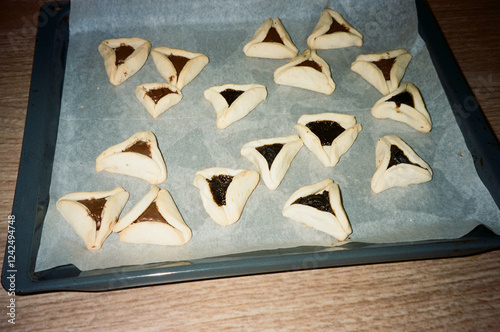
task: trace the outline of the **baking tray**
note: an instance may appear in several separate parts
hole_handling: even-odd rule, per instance
[[[49,202],[49,191],[59,118],[69,34],[70,2],[53,2],[42,6],[36,42],[28,107],[17,183],[12,212],[15,217],[15,258],[7,243],[2,272],[2,284],[5,289],[9,288],[10,280],[6,278],[15,273],[16,280],[16,294],[71,290],[88,291],[100,291],[204,279],[318,268],[448,257],[465,256],[500,249],[500,237],[484,226],[479,226],[463,237],[455,239],[383,244],[352,242],[339,247],[320,247],[306,246],[287,249],[267,250],[193,260],[186,262],[165,262],[82,271],[72,264],[35,272],[35,265],[42,232],[43,222]],[[416,0],[420,34],[426,44],[457,121],[472,155],[479,176],[491,194],[497,205],[500,206],[500,145],[478,105],[471,109],[470,104],[479,105],[465,80],[427,3],[423,0]]]

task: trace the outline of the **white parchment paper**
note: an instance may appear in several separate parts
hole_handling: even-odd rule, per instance
[[[295,190],[330,177],[340,185],[345,209],[354,230],[348,241],[395,242],[460,237],[481,222],[500,234],[500,214],[498,208],[476,174],[471,157],[432,64],[425,45],[418,35],[416,10],[413,1],[312,1],[258,0],[237,2],[232,0],[159,1],[74,0],[71,4],[69,45],[58,136],[50,193],[51,200],[45,220],[36,267],[37,271],[71,263],[83,270],[152,262],[179,261],[257,250],[310,245],[330,246],[336,243],[334,238],[285,218],[281,214],[284,203]],[[180,247],[126,244],[119,241],[117,234],[111,234],[99,251],[87,251],[83,243],[54,207],[57,199],[67,193],[77,191],[108,190],[121,185],[131,194],[123,215],[151,188],[145,181],[127,176],[95,171],[95,158],[105,149],[126,139],[140,130],[152,130],[156,135],[167,166],[168,178],[160,187],[170,192],[186,222],[193,230],[193,238],[187,245]],[[234,225],[222,227],[213,222],[203,208],[198,190],[192,185],[195,172],[207,167],[256,168],[240,154],[240,149],[247,141],[295,134],[294,125],[302,114],[336,112],[354,115],[363,128],[354,145],[334,168],[325,168],[305,146],[298,153],[281,185],[272,192],[261,181],[249,199],[240,220]],[[296,45],[302,52],[322,10],[328,7],[337,11],[364,35],[364,46],[333,50],[321,50],[317,53],[330,65],[332,76],[337,85],[336,91],[329,96],[297,88],[275,85],[272,72],[288,60],[250,59],[243,54],[243,47],[266,18],[279,17]],[[103,39],[138,36],[151,41],[152,47],[165,46],[206,54],[211,61],[198,77],[183,89],[184,99],[155,120],[150,116],[133,94],[135,87],[143,83],[164,81],[156,69],[151,57],[137,74],[116,88],[109,83],[97,46]],[[384,51],[396,48],[405,48],[414,56],[403,79],[419,86],[433,121],[432,133],[420,133],[401,123],[373,118],[369,110],[382,95],[349,68],[357,55]],[[375,145],[377,138],[388,134],[396,134],[409,144],[434,170],[434,178],[431,182],[374,194],[369,187],[375,168]],[[223,130],[216,129],[215,113],[211,105],[203,96],[203,91],[212,86],[228,83],[256,83],[266,85],[268,98],[247,116]]]

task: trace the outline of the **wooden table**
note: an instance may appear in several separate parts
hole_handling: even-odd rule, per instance
[[[355,331],[380,329],[395,330],[500,330],[500,250],[468,257],[311,270],[191,282],[98,293],[65,292],[16,297],[16,327],[24,331],[47,329],[56,331],[64,329],[121,329],[167,327],[175,330],[264,329],[351,330]],[[11,212],[22,140],[29,88],[36,29],[34,24],[42,1],[2,1],[0,28],[0,135],[1,139],[0,248],[3,255],[6,237],[7,217]],[[500,3],[495,0],[459,1],[429,0],[432,9],[465,75],[497,136],[500,137],[500,29],[498,18],[500,14]],[[10,298],[5,291],[0,291],[0,330],[10,327],[6,313]]]

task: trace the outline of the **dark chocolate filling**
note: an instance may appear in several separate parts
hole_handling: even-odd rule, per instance
[[[264,156],[268,164],[268,168],[270,169],[273,162],[278,154],[281,150],[284,145],[285,144],[278,143],[274,143],[276,144],[270,144],[261,146],[256,148],[257,151]]]
[[[151,147],[149,143],[145,141],[140,140],[123,150],[123,152],[134,152],[142,154],[150,158],[152,158]]]
[[[390,80],[390,72],[395,62],[396,58],[390,58],[388,59],[382,59],[373,62],[382,72],[386,81]]]
[[[125,62],[126,59],[133,53],[135,49],[131,46],[121,43],[119,47],[115,48],[114,49],[116,56],[115,65],[117,66]]]
[[[328,31],[324,34],[329,34],[337,32],[349,32],[350,30],[348,27],[342,24],[341,24],[334,19],[332,17],[332,22],[330,26]]]
[[[230,106],[244,91],[237,90],[231,89],[227,89],[219,93],[224,97],[228,104]]]
[[[301,197],[294,201],[292,204],[300,204],[310,206],[315,208],[321,211],[328,212],[334,215],[335,215],[334,211],[332,210],[329,198],[329,192],[325,190],[320,194],[314,194],[303,197]]]
[[[283,44],[283,42],[275,27],[271,27],[268,32],[266,36],[262,41],[263,42],[270,42],[279,43]]]
[[[88,213],[91,218],[96,222],[96,230],[99,231],[101,225],[102,215],[103,210],[106,202],[107,202],[107,196],[106,198],[80,200],[77,201],[82,204],[88,209]]]
[[[322,120],[320,121],[316,121],[307,123],[306,126],[308,128],[320,139],[322,146],[330,146],[335,138],[337,137],[346,130],[340,124],[334,121],[326,120]]]
[[[312,60],[306,60],[296,65],[297,66],[303,66],[310,67],[320,72],[322,72],[322,69],[320,65],[316,62]]]
[[[176,69],[177,75],[179,75],[184,67],[185,65],[190,59],[186,57],[174,55],[172,54],[168,56],[168,58],[172,63],[173,64],[175,69]]]
[[[156,105],[160,99],[167,95],[171,93],[177,93],[173,91],[166,87],[160,87],[162,88],[152,89],[147,91],[146,94],[146,95],[150,96]]]
[[[210,190],[212,194],[214,200],[217,205],[220,206],[226,205],[226,194],[228,187],[233,180],[233,176],[222,174],[218,175],[214,175],[211,179],[206,179],[209,184]]]
[[[162,222],[170,225],[167,220],[163,217],[159,211],[157,206],[156,201],[153,201],[146,209],[134,222],[134,223],[145,222],[152,222],[150,221]]]
[[[387,102],[395,102],[397,107],[400,107],[402,103],[403,104],[410,105],[408,106],[414,107],[414,102],[413,95],[408,92],[409,91],[405,91],[403,92],[398,94],[394,96],[387,100]]]
[[[391,153],[390,159],[388,167],[389,168],[396,165],[403,163],[419,166],[420,168],[420,165],[411,162],[409,159],[399,147],[395,145],[391,145],[390,149]]]

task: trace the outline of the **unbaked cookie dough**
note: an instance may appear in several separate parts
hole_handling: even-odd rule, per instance
[[[313,91],[329,95],[333,93],[336,86],[331,76],[329,65],[320,57],[317,55],[316,50],[306,49],[302,54],[292,59],[284,65],[278,68],[274,72],[274,81],[278,84],[296,87]]]
[[[181,101],[183,96],[180,90],[174,85],[166,83],[146,83],[138,86],[135,91],[135,94],[137,98],[143,105],[153,118],[156,118],[167,110]]]
[[[129,197],[129,193],[125,191],[122,187],[118,187],[112,190],[106,191],[76,192],[67,194],[62,196],[56,203],[56,208],[84,242],[88,250],[100,249],[104,241],[108,237]]]
[[[300,117],[295,127],[304,143],[322,163],[326,167],[332,167],[336,165],[340,159],[350,148],[356,139],[362,128],[361,124],[356,123],[356,119],[353,115],[334,113],[323,113],[319,114],[307,114]]]
[[[244,54],[250,57],[277,59],[282,59],[295,57],[298,53],[298,49],[293,43],[290,37],[279,18],[273,18],[275,19],[268,18],[257,30],[251,40],[243,47]]]
[[[427,182],[432,179],[433,173],[429,165],[415,153],[411,147],[398,137],[394,135],[388,135],[378,139],[376,146],[376,170],[371,181],[371,188],[373,192],[378,193],[393,187],[404,187],[409,185]]]
[[[377,101],[371,110],[371,114],[376,118],[381,119],[385,119],[387,118],[404,123],[421,132],[427,133],[431,131],[432,127],[431,119],[419,90],[413,83],[407,82],[403,82],[398,89]]]
[[[257,84],[224,84],[226,85],[214,86],[204,91],[204,97],[209,101],[210,101],[216,113],[217,119],[216,124],[219,129],[223,129],[244,117],[254,109],[259,104],[267,98],[267,90],[265,86]]]
[[[372,54],[359,55],[351,65],[351,70],[357,73],[376,88],[381,94],[386,95],[396,90],[404,75],[407,67],[413,56],[404,49],[396,49],[385,52]]]
[[[185,223],[170,194],[166,189],[160,189],[156,186],[152,186],[149,192],[124,216],[113,226],[113,232],[119,232],[119,240],[123,242],[132,243],[140,243],[160,245],[180,246],[189,242],[192,236],[192,231]]]
[[[167,177],[167,173],[166,166],[161,153],[158,147],[155,135],[150,131],[142,131],[134,134],[128,139],[105,150],[96,158],[96,172],[104,171],[132,176],[143,179],[152,184],[159,184],[165,181]]]
[[[222,226],[232,225],[239,220],[249,197],[259,182],[259,173],[253,170],[237,169],[215,167],[206,169],[196,172],[193,184],[199,189],[203,205],[206,211],[214,222]]]
[[[241,150],[241,155],[245,157],[255,165],[259,171],[266,186],[271,190],[275,190],[279,185],[283,179],[292,161],[303,145],[302,141],[298,135],[289,135],[291,136],[262,139],[249,142],[244,145]]]
[[[363,36],[352,26],[337,12],[328,8],[321,13],[318,23],[309,37],[308,36],[307,43],[308,47],[312,49],[335,49],[355,46],[359,47],[363,45]]]
[[[105,68],[110,81],[114,85],[119,85],[140,70],[147,60],[151,47],[151,43],[148,41],[141,38],[134,37],[132,38],[123,38],[103,40],[98,47],[98,50],[104,61]]]
[[[209,59],[206,55],[189,51],[161,46],[154,48],[151,52],[155,65],[157,69],[165,80],[169,83],[176,86],[180,90],[193,80],[203,69],[208,64]]]
[[[334,237],[340,241],[345,240],[352,232],[350,224],[342,204],[340,190],[338,185],[328,178],[315,184],[303,187],[293,193],[286,202],[282,211],[283,216],[304,224],[310,227]]]

